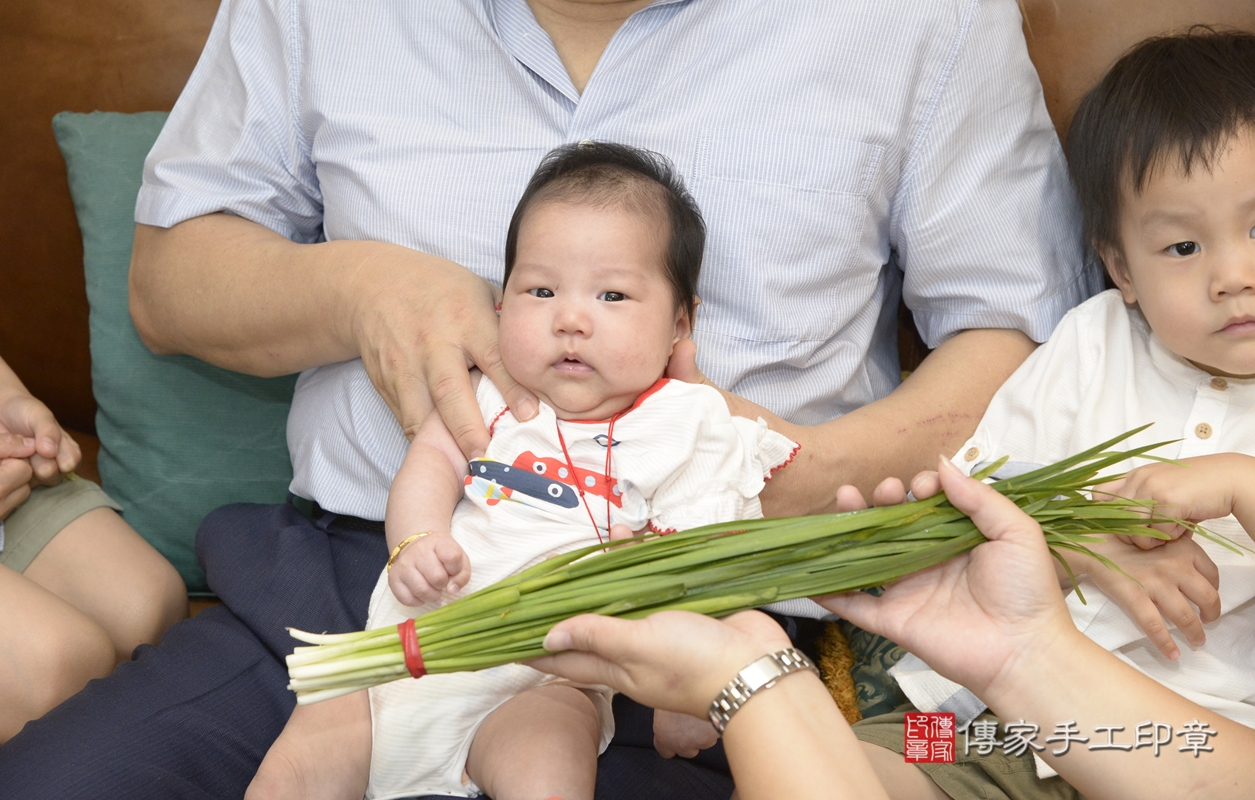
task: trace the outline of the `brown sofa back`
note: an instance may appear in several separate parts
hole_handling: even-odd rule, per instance
[[[5,0],[0,6],[0,83],[9,99],[0,118],[0,353],[69,428],[93,431],[95,406],[91,395],[86,303],[80,238],[68,191],[64,165],[52,135],[50,119],[57,112],[169,110],[194,66],[218,5],[214,0]],[[1237,0],[1023,0],[1026,39],[1042,79],[1051,116],[1062,133],[1080,96],[1124,49],[1145,36],[1197,23],[1219,24],[1255,30],[1255,1]],[[907,359],[920,355],[906,342]]]

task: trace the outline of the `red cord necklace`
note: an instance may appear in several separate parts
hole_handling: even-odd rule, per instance
[[[599,543],[606,543],[596,522],[586,497],[582,483],[579,479],[561,430],[560,421],[555,418],[555,426],[562,451],[575,486],[596,533]],[[615,423],[623,411],[617,413],[610,418],[607,432],[606,455],[604,470],[608,491],[612,481],[612,449],[614,444],[613,433]],[[611,524],[611,503],[607,496],[606,501],[606,529],[608,537]]]

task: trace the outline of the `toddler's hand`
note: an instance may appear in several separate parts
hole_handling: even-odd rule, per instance
[[[1175,661],[1180,655],[1179,649],[1169,632],[1166,621],[1173,622],[1195,648],[1204,644],[1206,636],[1201,623],[1213,621],[1220,616],[1219,574],[1216,566],[1201,547],[1189,536],[1183,536],[1154,549],[1147,550],[1117,541],[1110,541],[1088,547],[1111,559],[1137,581],[1084,556],[1089,563],[1087,573],[1096,585],[1131,616],[1166,657]]]
[[[31,482],[37,485],[54,485],[60,482],[62,475],[71,471],[77,466],[81,458],[81,451],[77,443],[60,427],[50,409],[44,403],[22,390],[0,397],[0,433],[9,433],[33,440],[34,451],[28,458],[32,473]]]
[[[33,440],[12,433],[0,433],[0,521],[29,496],[32,473],[28,458],[35,452]]]
[[[416,606],[426,602],[437,602],[444,591],[453,594],[467,585],[471,575],[471,566],[465,552],[449,533],[437,533],[425,536],[405,547],[397,558],[388,576],[389,585],[394,595],[403,605]]]
[[[1095,487],[1095,497],[1105,495],[1141,500],[1154,500],[1159,514],[1197,523],[1225,517],[1236,512],[1242,487],[1251,486],[1255,476],[1255,458],[1234,452],[1183,459],[1178,463],[1157,463],[1143,466],[1130,471],[1123,479]],[[1154,548],[1164,544],[1164,540],[1145,536],[1120,536],[1121,540],[1144,549]],[[1174,539],[1183,535],[1187,530],[1178,524],[1160,523],[1150,526]]]
[[[704,719],[685,714],[659,709],[654,711],[654,745],[658,753],[668,759],[678,756],[685,758],[693,758],[702,750],[710,747],[717,743],[719,737],[709,719]]]

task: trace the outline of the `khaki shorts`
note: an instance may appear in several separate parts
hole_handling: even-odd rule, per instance
[[[0,563],[20,573],[24,571],[46,545],[68,524],[85,513],[99,507],[107,507],[120,512],[122,508],[95,483],[71,474],[54,487],[34,487],[29,497],[0,523],[3,527],[3,543],[0,552]]]
[[[1029,751],[1015,757],[996,747],[989,755],[980,756],[974,746],[965,756],[963,743],[964,735],[960,732],[956,737],[956,759],[954,763],[916,763],[943,791],[956,800],[1084,800],[1083,796],[1058,776],[1043,780],[1036,777],[1035,761]],[[908,704],[889,713],[864,719],[852,727],[860,740],[892,750],[901,755],[904,751],[904,713],[916,710]],[[980,716],[979,720],[997,720],[987,713]]]

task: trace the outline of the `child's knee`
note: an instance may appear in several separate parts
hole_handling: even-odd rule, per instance
[[[129,660],[135,648],[142,644],[157,644],[168,628],[188,615],[187,597],[183,582],[173,567],[165,564],[147,569],[141,580],[126,590],[127,597],[119,600],[119,605],[124,611],[118,616],[111,632],[118,660]]]

